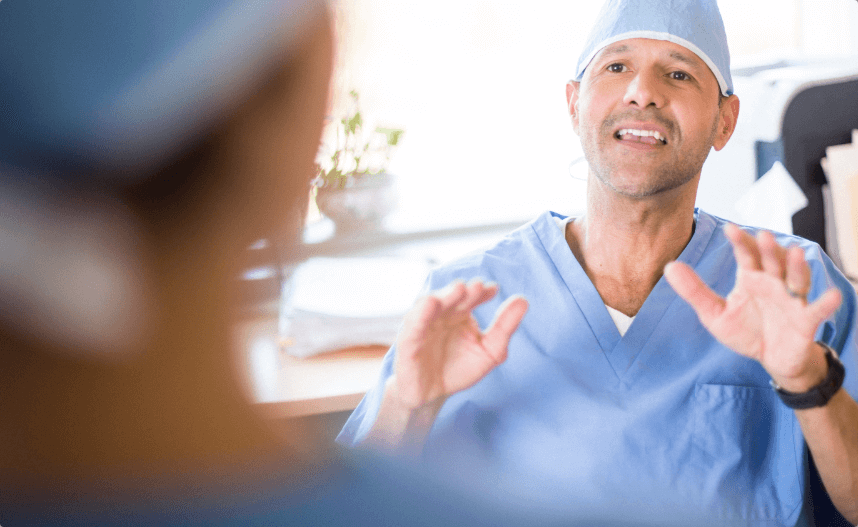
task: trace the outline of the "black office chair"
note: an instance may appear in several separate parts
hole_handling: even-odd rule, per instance
[[[800,87],[785,106],[780,128],[780,138],[773,142],[757,142],[755,146],[757,161],[757,177],[764,175],[779,159],[807,196],[808,206],[793,215],[793,233],[818,243],[823,249],[827,251],[822,186],[828,183],[819,161],[825,156],[825,148],[832,145],[851,143],[851,131],[858,128],[858,76],[819,80]]]

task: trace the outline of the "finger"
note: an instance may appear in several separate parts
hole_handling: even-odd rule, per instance
[[[830,288],[814,302],[807,306],[808,316],[815,329],[824,321],[833,315],[842,302],[842,295],[839,289],[835,288]]]
[[[734,254],[737,261],[738,266],[747,270],[761,270],[761,265],[760,256],[756,241],[752,236],[733,224],[727,224],[724,231],[734,250]]]
[[[467,291],[466,298],[461,301],[456,307],[457,311],[468,312],[472,311],[475,307],[489,300],[495,296],[498,290],[497,284],[493,283],[485,283],[478,279],[473,279],[467,286]]]
[[[423,341],[431,330],[434,323],[440,316],[443,311],[442,301],[436,295],[428,295],[422,298],[406,316],[398,338],[399,341],[398,350],[399,355],[409,356],[419,350],[419,346],[411,345]]]
[[[680,262],[671,262],[665,268],[664,275],[668,282],[678,294],[682,298],[691,305],[704,325],[718,317],[724,311],[725,301],[708,287],[690,267]]]
[[[460,303],[466,297],[466,286],[462,280],[457,279],[444,288],[433,295],[441,301],[441,310],[445,311],[449,310]]]
[[[784,281],[786,269],[786,250],[778,244],[773,235],[767,231],[759,231],[756,241],[760,256],[763,271],[770,275],[775,277]]]
[[[477,279],[474,279],[464,285],[464,294],[453,304],[449,305],[448,310],[451,312],[459,312],[465,310],[469,305],[473,303],[475,298],[480,295],[483,289],[482,282]]]
[[[512,295],[499,308],[493,321],[483,336],[483,343],[486,349],[495,359],[499,363],[505,360],[510,339],[519,326],[528,308],[528,301],[522,295]]]
[[[805,259],[804,252],[799,246],[792,246],[787,252],[786,278],[785,278],[788,289],[801,297],[806,298],[810,290],[811,281],[810,274],[810,269]]]

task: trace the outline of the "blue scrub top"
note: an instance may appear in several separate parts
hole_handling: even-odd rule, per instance
[[[751,525],[806,525],[807,451],[794,412],[783,405],[769,385],[770,377],[760,365],[719,344],[699,322],[691,307],[677,296],[663,277],[655,286],[624,337],[620,335],[598,293],[569,248],[554,213],[546,213],[486,251],[469,255],[431,273],[426,290],[438,290],[453,280],[478,277],[500,283],[500,295],[474,311],[480,327],[487,328],[500,304],[512,294],[525,295],[531,307],[510,343],[508,359],[476,385],[447,399],[423,448],[426,465],[467,486],[484,486],[523,503],[537,503],[568,517],[686,524],[690,521]],[[811,301],[832,286],[842,290],[845,302],[820,328],[817,336],[838,351],[846,367],[845,389],[855,398],[858,393],[855,290],[816,244],[794,236],[778,235],[778,243],[803,247],[813,275]],[[726,221],[696,210],[694,235],[680,256],[722,297],[734,286],[736,264],[731,247],[723,232]],[[386,379],[392,374],[394,347],[385,357],[380,379],[355,410],[337,439],[342,444],[355,447],[366,436],[377,414]]]

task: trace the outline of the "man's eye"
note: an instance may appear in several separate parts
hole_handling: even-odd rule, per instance
[[[608,71],[615,73],[620,73],[624,72],[626,68],[623,64],[617,63],[613,63],[615,64],[612,64],[607,67]]]
[[[682,81],[689,80],[689,75],[684,72],[680,71],[676,71],[669,74],[672,80]]]

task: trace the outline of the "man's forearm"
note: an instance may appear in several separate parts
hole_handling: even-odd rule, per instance
[[[825,487],[835,506],[852,525],[858,524],[858,405],[845,390],[840,389],[825,406],[802,410],[795,412]]]
[[[397,394],[395,377],[391,377],[387,382],[378,415],[365,441],[365,445],[392,453],[410,456],[417,456],[421,453],[424,442],[441,408],[446,400],[446,396],[417,408],[409,408],[403,404]]]

